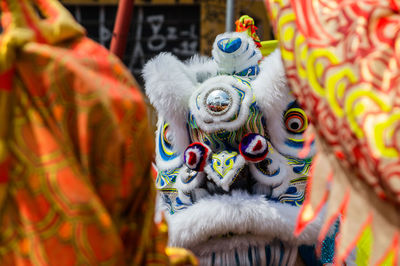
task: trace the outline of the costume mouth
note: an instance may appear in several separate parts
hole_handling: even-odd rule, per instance
[[[207,171],[197,172],[185,167],[180,170],[182,175],[189,184],[196,184],[184,192],[191,202],[183,208],[176,212],[168,215],[170,227],[170,245],[189,248],[204,255],[209,250],[218,250],[222,242],[225,248],[228,244],[231,251],[247,245],[254,245],[263,247],[267,244],[279,239],[290,246],[298,243],[314,244],[317,240],[319,228],[310,229],[306,236],[293,237],[294,226],[299,209],[298,204],[291,204],[284,199],[290,196],[294,196],[300,198],[304,196],[303,189],[297,186],[300,195],[287,195],[288,191],[295,192],[296,188],[292,183],[288,182],[292,177],[282,174],[289,172],[282,167],[271,170],[264,162],[263,169],[263,176],[272,180],[269,184],[261,183],[251,170],[252,165],[246,163],[232,180],[227,189],[223,188],[214,177],[207,175]],[[275,196],[274,189],[284,191]],[[177,180],[181,180],[181,176],[177,176]]]
[[[225,190],[214,182],[211,178],[205,177],[198,187],[189,192],[190,198],[194,205],[198,201],[204,198],[211,197],[215,195],[232,195],[233,192],[238,191],[244,192],[250,195],[260,195],[264,196],[266,200],[278,200],[271,198],[271,190],[277,187],[283,183],[281,182],[276,185],[271,187],[263,186],[254,178],[253,178],[251,174],[248,166],[246,165],[243,169],[237,176],[234,180],[234,182],[230,185],[229,190]],[[274,172],[268,172],[272,175],[276,174],[280,169],[272,171]]]
[[[321,220],[319,216],[300,236],[295,237],[293,233],[299,210],[298,207],[269,200],[263,194],[251,194],[241,189],[233,189],[228,192],[222,192],[202,197],[196,201],[196,203],[171,215],[167,216],[169,227],[169,244],[173,246],[178,246],[188,248],[201,253],[207,250],[222,250],[228,248],[233,249],[243,245],[252,245],[256,243],[263,245],[274,241],[278,239],[284,243],[289,243],[289,245],[298,245],[303,244],[312,245],[317,242]],[[226,243],[222,246],[221,247],[221,243]]]

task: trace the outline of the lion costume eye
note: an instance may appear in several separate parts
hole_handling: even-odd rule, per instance
[[[290,108],[285,112],[284,117],[284,122],[287,130],[291,133],[298,134],[304,132],[308,125],[308,120],[306,115],[302,109],[298,108]]]
[[[166,144],[171,145],[172,145],[172,137],[169,129],[169,125],[167,124],[165,124],[163,130],[163,139]]]
[[[174,138],[173,137],[173,132],[169,126],[167,122],[160,120],[158,126],[157,134],[156,149],[156,158],[157,166],[159,170],[170,170],[174,168],[180,167],[182,165],[182,161],[179,154],[176,150],[173,145]]]

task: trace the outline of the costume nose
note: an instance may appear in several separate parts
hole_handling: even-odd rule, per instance
[[[211,152],[211,149],[206,145],[202,143],[198,142],[194,142],[187,147],[184,153],[184,161],[187,167],[190,169],[195,171],[202,172]]]
[[[229,191],[231,185],[243,169],[245,165],[245,160],[238,152],[234,151],[227,151],[225,150],[217,153],[213,153],[210,157],[209,162],[205,167],[205,171],[207,174],[209,179],[213,180],[218,186],[223,188],[225,191]]]
[[[267,139],[263,136],[259,134],[253,133],[249,133],[244,136],[241,141],[239,145],[239,151],[242,156],[248,161],[255,163],[263,161],[266,157],[268,153],[268,146]]]

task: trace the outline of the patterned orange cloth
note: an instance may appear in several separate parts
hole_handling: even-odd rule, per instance
[[[153,145],[143,97],[130,73],[119,60],[102,47],[84,36],[82,30],[57,1],[1,0],[3,15],[3,25],[6,29],[0,40],[0,137],[0,265],[144,265],[168,265],[168,259],[165,253],[166,235],[154,222],[155,191],[150,173]],[[48,17],[45,21],[37,18],[32,3],[38,6]]]
[[[315,127],[315,135],[320,146],[319,153],[313,161],[312,175],[308,189],[308,195],[299,219],[298,232],[317,215],[322,205],[326,204],[326,223],[322,234],[327,231],[331,223],[341,216],[340,236],[337,240],[336,256],[339,263],[355,248],[359,251],[364,247],[363,252],[357,252],[356,261],[359,265],[399,265],[400,251],[400,103],[399,91],[400,63],[399,57],[400,29],[400,1],[396,0],[389,1],[377,0],[366,1],[350,0],[343,1],[329,0],[265,0],[278,38],[290,86]]]

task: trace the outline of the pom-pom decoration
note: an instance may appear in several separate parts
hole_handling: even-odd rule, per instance
[[[259,162],[265,159],[268,153],[268,144],[266,138],[261,135],[254,133],[249,133],[243,137],[239,145],[239,149],[240,153],[247,161],[254,162]]]
[[[247,15],[244,15],[240,17],[240,19],[235,22],[236,26],[236,32],[243,32],[245,31],[251,37],[252,37],[255,43],[258,48],[261,47],[260,39],[256,33],[257,27],[255,26],[254,19]]]
[[[188,146],[184,153],[184,161],[188,168],[192,170],[199,171],[203,171],[207,160],[210,154],[211,149],[204,144],[198,142],[194,142]]]

